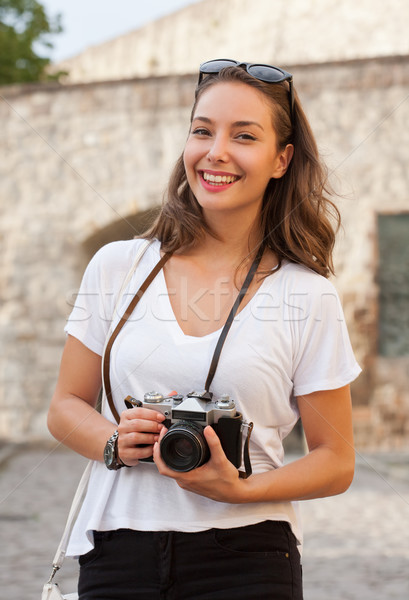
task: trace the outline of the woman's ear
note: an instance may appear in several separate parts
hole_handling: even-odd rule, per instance
[[[287,144],[283,151],[280,152],[275,161],[275,166],[273,171],[272,178],[281,178],[285,174],[292,159],[294,152],[294,146],[291,144]]]

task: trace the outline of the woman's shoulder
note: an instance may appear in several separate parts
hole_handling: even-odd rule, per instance
[[[272,283],[274,279],[290,293],[301,293],[313,295],[323,293],[336,293],[336,289],[333,283],[328,279],[304,265],[284,260],[281,267],[271,279]]]
[[[89,266],[106,272],[118,271],[122,272],[130,269],[142,250],[145,250],[146,253],[158,252],[160,244],[157,240],[151,241],[148,246],[147,240],[138,238],[139,239],[123,240],[111,242],[101,247],[96,253],[90,261]]]
[[[281,302],[288,313],[288,319],[302,327],[309,323],[314,323],[325,319],[327,323],[340,323],[343,319],[343,312],[341,302],[335,286],[330,280],[309,268],[303,265],[286,261],[276,273],[277,277],[274,287],[269,288],[277,303]],[[270,285],[273,286],[274,276],[272,276]]]

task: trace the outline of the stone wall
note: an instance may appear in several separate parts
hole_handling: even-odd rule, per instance
[[[84,266],[89,257],[87,249],[112,238],[124,218],[130,222],[129,237],[139,227],[136,216],[159,204],[171,167],[183,147],[193,95],[195,76],[168,77],[66,86],[50,85],[1,88],[0,110],[2,133],[0,140],[0,258],[0,438],[17,440],[46,437],[45,414],[55,383],[64,338],[63,327]],[[381,368],[377,351],[378,311],[376,222],[378,212],[406,212],[409,208],[409,129],[409,56],[383,59],[296,66],[292,69],[297,87],[340,196],[337,202],[344,219],[344,228],[339,237],[336,254],[337,279],[335,283],[341,294],[355,352],[365,371],[353,388],[359,445],[401,445],[408,442],[409,412],[401,392],[396,392],[396,381],[402,390],[409,387],[406,361],[394,361],[394,375]],[[394,409],[384,425],[385,406],[399,406],[399,437],[392,433],[397,427]]]
[[[61,87],[47,86],[8,87],[1,90],[0,117],[2,128],[0,143],[0,296],[0,340],[0,437],[20,438],[46,435],[44,416],[55,383],[60,355],[64,339],[63,328],[73,293],[77,290],[84,265],[89,258],[84,250],[87,241],[113,223],[160,203],[170,168],[182,148],[187,131],[188,114],[193,95],[193,81],[189,78],[168,78],[110,84]]]
[[[67,82],[74,83],[160,75],[195,73],[200,63],[210,59],[224,57],[283,66],[290,65],[409,54],[409,3],[405,0],[320,0],[202,0],[126,34],[85,50],[80,54],[58,64],[55,68],[69,71]]]

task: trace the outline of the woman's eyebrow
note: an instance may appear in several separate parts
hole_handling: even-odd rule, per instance
[[[248,121],[242,120],[244,121],[237,121],[233,123],[234,128],[235,127],[239,127],[256,126],[260,128],[260,129],[264,131],[264,129],[261,124],[255,121]]]
[[[255,126],[259,127],[263,132],[265,130],[264,129],[261,124],[255,121],[244,120],[240,120],[232,123],[232,128],[239,127]],[[210,118],[202,116],[196,116],[193,118],[193,122],[194,121],[198,120],[211,125],[212,121]]]
[[[195,117],[191,120],[194,121],[198,120],[209,124],[213,123],[212,122],[211,119],[208,118],[203,116],[193,116]]]

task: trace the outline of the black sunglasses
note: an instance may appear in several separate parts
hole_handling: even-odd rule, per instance
[[[285,81],[289,82],[290,109],[291,121],[293,121],[294,102],[293,77],[290,73],[278,67],[265,64],[256,64],[236,61],[229,59],[218,59],[211,60],[201,64],[199,70],[199,74],[198,85],[200,85],[204,75],[218,74],[222,69],[233,66],[240,67],[245,67],[248,74],[261,81],[268,83],[280,83]]]

